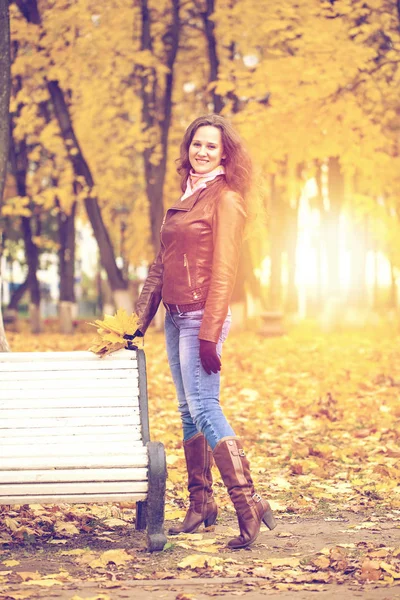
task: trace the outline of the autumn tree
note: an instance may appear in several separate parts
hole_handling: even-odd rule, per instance
[[[76,180],[81,192],[89,220],[92,226],[94,235],[98,243],[102,265],[107,273],[116,304],[132,310],[132,303],[127,288],[127,283],[116,263],[111,239],[104,222],[97,198],[94,192],[94,179],[90,168],[85,158],[76,135],[65,93],[60,84],[59,80],[54,77],[57,71],[55,67],[53,78],[48,76],[46,68],[51,60],[51,49],[46,44],[52,37],[52,32],[46,32],[46,20],[43,24],[36,0],[27,2],[23,0],[19,0],[17,4],[22,14],[28,22],[39,27],[43,32],[36,50],[41,58],[42,70],[41,74],[52,102],[54,112]]]
[[[174,72],[179,43],[181,25],[179,12],[180,2],[176,0],[165,3],[160,3],[160,7],[150,9],[148,0],[140,0],[141,21],[140,50],[143,56],[147,56],[148,64],[137,65],[137,70],[141,81],[142,115],[143,128],[145,137],[145,146],[143,151],[145,186],[150,208],[151,237],[153,246],[156,252],[159,246],[159,234],[164,213],[163,194],[168,156],[168,139],[172,115],[172,98],[174,82]],[[153,28],[158,27],[160,22],[167,23],[161,32],[153,32]]]
[[[184,129],[196,115],[216,110],[232,119],[252,153],[259,184],[256,194],[267,203],[268,228],[257,212],[258,231],[251,230],[238,281],[257,295],[257,290],[250,282],[254,268],[259,274],[269,252],[270,266],[270,307],[296,310],[297,224],[300,201],[306,180],[317,179],[313,164],[324,165],[324,182],[317,198],[310,200],[319,222],[316,234],[319,294],[341,293],[337,241],[343,218],[361,233],[367,227],[363,258],[369,243],[391,258],[395,278],[398,253],[396,247],[399,157],[398,146],[399,23],[398,4],[393,0],[365,4],[362,0],[329,2],[301,0],[295,6],[288,0],[277,3],[254,0],[191,0],[187,2],[136,0],[131,6],[120,0],[91,4],[83,1],[40,3],[40,17],[31,12],[35,3],[18,0],[19,9],[29,16],[24,25],[11,8],[18,35],[36,39],[14,68],[25,77],[26,93],[19,98],[26,110],[20,126],[31,124],[38,118],[34,105],[46,102],[52,116],[40,137],[48,153],[50,146],[65,166],[57,174],[68,173],[68,181],[55,183],[62,211],[76,199],[79,205],[94,197],[110,243],[115,249],[125,284],[131,266],[149,260],[157,246],[163,210],[176,201],[179,191],[175,162]],[[364,273],[362,256],[353,253],[351,262],[354,281],[361,290]],[[237,297],[243,298],[244,286],[238,285]],[[63,142],[63,152],[57,147],[57,138]],[[357,182],[351,192],[348,183]],[[356,303],[355,288],[350,295]]]

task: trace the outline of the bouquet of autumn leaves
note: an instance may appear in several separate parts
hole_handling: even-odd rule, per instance
[[[88,324],[97,328],[98,337],[93,342],[89,350],[100,356],[104,356],[123,348],[135,350],[137,346],[132,344],[132,340],[138,335],[134,335],[138,329],[138,318],[136,314],[128,315],[124,309],[118,309],[114,316],[109,315],[105,315],[103,320],[97,320]]]

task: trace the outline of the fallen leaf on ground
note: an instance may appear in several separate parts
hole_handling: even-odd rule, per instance
[[[265,563],[272,565],[273,568],[278,567],[284,566],[297,567],[300,563],[300,559],[295,557],[287,557],[283,558],[270,558],[266,559]]]
[[[186,568],[190,568],[192,569],[206,567],[206,566],[211,567],[224,563],[224,559],[212,556],[195,554],[186,557],[181,561],[179,562],[177,566],[182,569]]]
[[[29,598],[32,598],[33,594],[36,598],[37,596],[36,591],[32,590],[23,591],[15,592],[8,591],[7,594],[6,598],[12,600],[25,600]]]
[[[39,572],[22,572],[18,571],[16,572],[17,574],[23,580],[21,581],[35,580],[39,579],[41,577]]]
[[[368,560],[364,560],[361,566],[361,572],[359,576],[361,580],[370,581],[378,581],[380,578],[382,573],[380,569],[380,563],[377,561],[373,561],[366,559]]]
[[[379,566],[382,569],[386,572],[390,574],[394,579],[400,579],[400,564],[397,568],[385,562],[380,562]]]
[[[171,511],[166,511],[165,516],[165,520],[169,521],[172,520],[180,520],[184,518],[186,514],[185,510],[176,509]]]
[[[91,561],[88,565],[92,568],[106,567],[109,563],[113,563],[118,566],[123,565],[128,562],[134,560],[134,556],[130,555],[123,549],[113,549],[104,552],[97,558]]]
[[[325,569],[329,567],[330,565],[330,559],[324,556],[320,556],[322,557],[316,557],[318,558],[312,560],[312,564],[318,568],[321,569]]]
[[[110,596],[109,596],[105,594],[96,594],[98,595],[87,597],[88,596],[83,597],[76,595],[75,595],[70,599],[73,600],[111,600]]]
[[[21,583],[24,585],[37,585],[43,587],[51,587],[55,585],[63,585],[64,582],[52,579],[31,579],[33,580],[28,580]]]
[[[77,527],[72,523],[60,521],[56,521],[54,528],[56,532],[63,535],[64,536],[71,536],[76,535],[80,533]]]

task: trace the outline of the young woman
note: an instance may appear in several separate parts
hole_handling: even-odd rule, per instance
[[[211,466],[214,459],[233,502],[238,518],[240,535],[229,542],[230,548],[242,548],[252,544],[258,535],[262,520],[272,530],[276,525],[269,503],[255,492],[248,462],[239,439],[223,414],[219,401],[222,344],[228,336],[231,320],[229,304],[235,280],[246,217],[245,199],[251,182],[251,163],[238,135],[226,119],[218,115],[209,115],[195,120],[187,129],[181,146],[178,170],[181,176],[182,197],[167,211],[160,233],[161,248],[150,270],[137,304],[140,332],[144,335],[162,300],[166,310],[165,330],[168,359],[177,394],[183,429],[183,442],[188,474],[190,505],[182,525],[169,530],[171,534],[195,532],[203,521],[206,527],[215,523],[218,511],[212,490]]]

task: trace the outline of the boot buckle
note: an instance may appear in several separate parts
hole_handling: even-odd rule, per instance
[[[253,500],[257,503],[261,502],[262,501],[262,497],[257,493],[254,493],[252,497]]]

